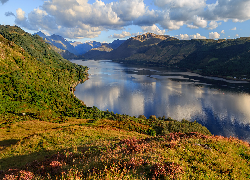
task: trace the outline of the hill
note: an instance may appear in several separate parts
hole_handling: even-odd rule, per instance
[[[221,76],[229,78],[237,77],[237,79],[250,79],[250,38],[226,39],[213,40],[209,39],[197,40],[181,40],[165,35],[157,35],[150,33],[147,34],[141,35],[129,39],[116,49],[108,53],[95,54],[86,56],[85,58],[92,59],[110,59],[116,61],[121,61],[124,63],[143,64],[176,67],[187,69],[204,75],[215,76]]]
[[[57,117],[57,118],[64,114],[72,114],[71,110],[76,109],[72,107],[78,105],[81,109],[80,102],[71,98],[72,94],[69,93],[69,89],[77,82],[86,78],[87,74],[87,67],[84,67],[73,64],[63,58],[58,54],[52,50],[51,46],[44,42],[42,38],[36,35],[33,36],[16,27],[6,26],[0,26],[1,44],[1,114],[2,116],[10,114],[11,115],[16,115],[18,119],[20,114],[25,113],[30,115],[29,117],[38,118],[47,114],[48,118]]]
[[[96,59],[98,56],[98,58],[102,58],[101,57],[106,55],[107,53],[112,51],[113,49],[107,44],[103,44],[103,45],[97,48],[93,48],[86,53],[84,55],[84,59],[89,59],[87,58]]]
[[[249,165],[250,149],[249,144],[234,138],[228,138],[213,136],[207,129],[196,122],[191,122],[184,120],[180,122],[169,118],[152,116],[148,119],[143,116],[135,117],[117,114],[108,111],[101,111],[95,107],[88,107],[74,96],[73,92],[74,86],[87,79],[87,67],[76,65],[64,59],[58,54],[39,35],[32,35],[15,26],[0,26],[0,106],[0,179],[7,179],[175,179],[196,179],[200,178],[221,179],[230,179],[234,178],[245,179],[250,177]]]

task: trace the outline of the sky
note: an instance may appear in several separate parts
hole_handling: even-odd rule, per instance
[[[26,0],[22,1],[18,0],[0,0],[0,24],[5,25],[16,25],[28,32],[32,34],[41,31],[47,35],[55,34],[60,35],[68,40],[83,42],[90,41],[107,42],[109,43],[117,39],[127,39],[133,36],[149,32],[161,35],[169,35],[182,40],[197,39],[231,39],[250,36],[250,0]]]

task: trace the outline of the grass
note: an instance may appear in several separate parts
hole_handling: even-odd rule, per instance
[[[134,132],[124,131],[109,127],[96,127],[93,123],[89,125],[88,120],[82,120],[71,118],[67,122],[63,123],[55,123],[40,121],[28,121],[18,122],[6,127],[0,129],[0,142],[1,146],[0,150],[0,161],[1,169],[6,169],[12,167],[20,167],[24,165],[30,161],[30,158],[35,160],[41,156],[41,160],[45,155],[49,155],[62,150],[69,149],[73,150],[80,146],[84,144],[90,144],[94,142],[102,142],[117,139],[121,139],[128,138],[132,136],[142,137],[146,136]],[[26,162],[25,158],[21,161],[16,161],[18,157],[23,158],[23,156],[27,156],[31,154],[35,157],[29,156]],[[38,151],[42,155],[37,156]]]
[[[0,96],[0,179],[23,179],[27,180],[36,179],[250,179],[249,169],[250,148],[248,143],[232,138],[226,138],[219,136],[212,136],[208,129],[195,122],[184,120],[180,122],[169,118],[152,116],[148,119],[142,115],[137,118],[126,115],[114,114],[114,112],[102,111],[95,107],[87,107],[80,101],[68,92],[78,80],[84,80],[87,76],[87,68],[71,64],[52,51],[50,47],[40,38],[26,33],[18,27],[0,26],[1,32],[7,39],[0,35],[2,54],[1,58],[2,64],[0,68],[2,73]],[[6,39],[15,40],[15,43]]]
[[[16,122],[0,129],[0,157],[1,173],[0,178],[11,179],[20,179],[24,178],[29,179],[246,179],[250,178],[250,148],[248,143],[239,140],[235,138],[227,138],[220,136],[205,135],[198,133],[169,133],[163,136],[151,136],[130,130],[115,121],[106,119],[94,120],[67,118],[64,122],[60,123],[46,122],[37,120]]]

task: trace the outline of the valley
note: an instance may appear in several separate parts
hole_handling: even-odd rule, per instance
[[[109,110],[101,110],[94,106],[89,106],[72,94],[72,85],[85,81],[89,76],[87,67],[70,62],[54,51],[55,47],[49,44],[40,36],[29,34],[17,26],[0,25],[0,145],[0,179],[7,179],[196,179],[200,178],[205,179],[246,179],[250,177],[250,148],[249,143],[234,137],[226,137],[213,135],[207,128],[196,121],[192,122],[184,119],[180,121],[167,117],[146,116],[142,114],[136,117],[124,114],[119,114]],[[137,51],[122,59],[118,54],[114,54],[114,60],[130,61],[144,52],[147,54],[155,48],[161,57],[161,48],[170,47],[168,43],[173,43],[173,47],[177,46],[174,38],[165,35],[160,41],[158,37],[138,36],[142,38],[131,39],[124,42],[118,47],[109,52],[105,52],[105,57],[111,57],[113,52],[122,52],[124,47],[136,49],[131,42],[136,43]],[[239,47],[237,52],[233,51],[230,55],[235,72],[230,75],[244,75],[248,79],[248,71],[243,68],[248,67],[247,60],[242,57],[248,57],[248,39],[232,41],[232,45],[236,43],[235,49],[240,44],[244,44],[245,51],[241,51],[242,46]],[[196,55],[202,59],[210,57],[209,51],[205,51],[202,46],[200,54],[193,50],[187,57],[192,57]],[[224,54],[217,56],[221,51],[216,52],[208,61],[212,64],[222,58],[222,64],[226,63]],[[179,62],[181,51],[176,51],[176,59],[170,58],[172,63]],[[219,44],[212,42],[211,47],[216,48],[218,44],[228,48],[228,44]],[[191,49],[192,41],[184,45],[184,50]],[[237,69],[239,64],[243,65],[242,72]],[[157,55],[153,61],[144,62],[150,64],[156,60]],[[228,68],[225,73],[232,70]],[[120,55],[124,56],[126,51]],[[225,51],[230,52],[230,48]],[[138,62],[142,60],[138,58]]]

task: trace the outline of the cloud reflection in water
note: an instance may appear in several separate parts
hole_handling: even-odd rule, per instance
[[[217,80],[211,80],[207,81],[203,79],[199,79],[201,76],[190,73],[190,77],[187,72],[170,72],[169,74],[164,71],[148,71],[149,69],[136,68],[126,67],[118,63],[103,61],[74,61],[75,63],[85,65],[90,67],[90,79],[76,87],[75,95],[80,99],[84,101],[87,106],[95,106],[102,110],[108,109],[116,113],[125,114],[136,116],[143,114],[147,117],[151,115],[171,117],[178,120],[184,119],[191,120],[196,120],[206,126],[212,133],[227,136],[235,136],[250,141],[250,131],[249,127],[250,121],[250,97],[249,93],[241,93],[214,88],[212,82]],[[144,72],[150,72],[147,76]],[[230,83],[228,86],[232,86]]]

